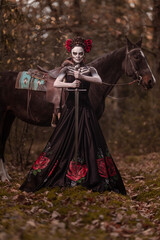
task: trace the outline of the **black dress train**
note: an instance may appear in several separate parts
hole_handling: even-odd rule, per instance
[[[76,170],[74,156],[75,121],[75,103],[74,92],[69,92],[69,94],[62,112],[61,117],[55,129],[42,153],[40,155],[29,172],[26,179],[19,189],[28,192],[34,192],[43,187],[51,187],[58,186],[62,187],[73,186],[80,184],[88,189],[95,191],[103,192],[104,190],[114,191],[125,195],[126,193],[122,179],[118,170],[110,154],[95,114],[91,106],[88,96],[88,92],[90,83],[82,80],[80,87],[88,90],[85,92],[79,92],[79,119],[78,154],[77,173]],[[74,82],[74,76],[66,74],[67,82]]]

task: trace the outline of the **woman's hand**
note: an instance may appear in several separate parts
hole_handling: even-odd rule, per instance
[[[81,79],[81,75],[79,71],[74,71],[74,75],[75,79]]]
[[[72,84],[71,87],[74,88],[78,88],[79,87],[81,82],[79,80],[75,80]]]

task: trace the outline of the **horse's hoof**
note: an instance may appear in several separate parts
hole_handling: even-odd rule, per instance
[[[12,178],[7,172],[7,178],[10,180],[12,180]]]
[[[10,182],[9,178],[6,176],[2,176],[1,179],[2,182]]]
[[[2,182],[6,182],[4,181],[10,182],[11,177],[9,176],[4,163],[2,159],[0,159],[0,177]]]
[[[9,175],[5,165],[4,163],[4,167],[6,174],[7,179],[12,180],[12,177]]]

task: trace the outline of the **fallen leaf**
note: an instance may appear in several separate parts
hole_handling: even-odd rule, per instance
[[[29,219],[26,223],[26,227],[34,227],[32,228],[36,227],[36,224],[34,220],[32,218],[30,221]]]
[[[116,222],[117,223],[121,223],[122,219],[123,219],[123,215],[119,213],[118,213],[116,217],[115,223]]]
[[[50,212],[45,209],[39,209],[38,212],[44,214],[49,214]]]
[[[154,230],[150,228],[144,231],[143,230],[143,234],[146,236],[151,235],[154,233]]]
[[[60,215],[57,211],[53,211],[51,218],[51,219],[55,219],[59,217],[60,217]]]

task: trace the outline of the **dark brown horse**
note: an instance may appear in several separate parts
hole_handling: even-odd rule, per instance
[[[102,116],[105,106],[105,99],[119,79],[124,73],[133,79],[136,79],[145,89],[149,89],[153,87],[155,83],[155,79],[152,73],[144,55],[141,49],[141,40],[135,44],[131,43],[127,38],[127,46],[121,48],[110,53],[106,54],[90,63],[90,65],[96,68],[104,84],[100,85],[95,84],[91,84],[89,94],[90,101],[98,119]],[[42,126],[50,126],[54,105],[46,101],[46,96],[45,92],[41,92],[31,91],[30,110],[27,114],[27,105],[28,91],[26,90],[15,89],[15,84],[17,76],[17,72],[6,72],[4,73],[0,73],[0,176],[2,181],[8,180],[9,178],[8,174],[5,168],[4,161],[4,154],[5,144],[10,132],[11,127],[15,117],[17,117],[22,120],[31,124]]]

